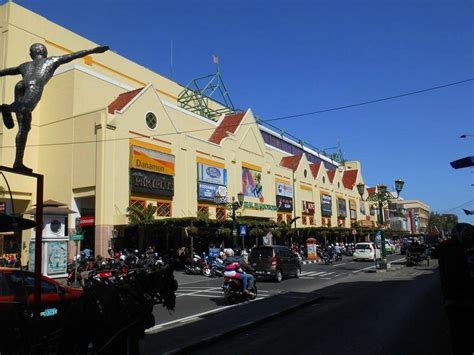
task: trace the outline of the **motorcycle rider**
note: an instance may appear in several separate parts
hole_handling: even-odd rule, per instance
[[[226,256],[224,260],[225,270],[224,275],[228,277],[237,279],[241,280],[242,284],[242,290],[243,294],[251,294],[247,287],[247,283],[249,284],[249,288],[253,290],[254,284],[254,278],[252,274],[247,274],[242,270],[242,266],[246,266],[242,261],[242,260],[234,256],[234,251],[229,248],[224,251]]]

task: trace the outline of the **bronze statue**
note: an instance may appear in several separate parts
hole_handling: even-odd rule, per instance
[[[23,165],[23,159],[28,133],[31,127],[32,112],[40,100],[45,86],[51,78],[58,67],[73,60],[95,53],[102,53],[108,50],[109,46],[102,46],[88,50],[83,50],[73,53],[61,56],[57,56],[47,57],[47,49],[43,44],[35,43],[30,48],[30,55],[33,60],[22,64],[17,67],[0,70],[0,76],[13,75],[22,74],[22,80],[17,83],[15,87],[15,98],[13,103],[9,105],[5,104],[1,105],[0,108],[5,126],[9,129],[14,128],[14,123],[11,112],[15,112],[18,124],[18,132],[16,136],[16,156],[13,168],[20,171],[31,172],[31,169]]]

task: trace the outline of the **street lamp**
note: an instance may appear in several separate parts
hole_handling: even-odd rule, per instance
[[[377,189],[375,193],[370,193],[366,199],[370,203],[378,207],[379,211],[378,219],[378,223],[380,228],[381,242],[381,258],[380,269],[387,270],[387,261],[385,251],[385,240],[383,230],[383,209],[384,205],[389,203],[390,200],[398,198],[400,193],[402,190],[404,185],[404,181],[398,178],[395,182],[395,188],[397,192],[397,197],[394,198],[392,194],[387,191],[387,186],[382,184],[377,185]],[[364,200],[363,196],[365,192],[365,186],[362,182],[357,184],[357,188],[363,202]]]
[[[222,197],[217,191],[215,195],[214,201],[216,205],[221,205],[226,207],[226,209],[232,210],[232,220],[233,224],[232,233],[233,247],[234,249],[237,245],[237,240],[236,217],[236,211],[242,207],[244,202],[244,195],[241,191],[237,195],[237,201],[233,195],[232,200],[232,202],[223,202],[222,199],[223,195]]]

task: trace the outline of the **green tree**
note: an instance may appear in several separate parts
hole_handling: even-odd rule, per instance
[[[127,208],[127,212],[128,212],[127,216],[129,220],[129,224],[133,225],[150,223],[154,221],[157,208],[154,204],[148,204],[145,209],[142,205],[133,205]]]

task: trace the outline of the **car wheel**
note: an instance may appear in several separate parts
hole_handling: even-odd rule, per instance
[[[281,270],[277,270],[276,273],[275,277],[275,281],[279,283],[280,282],[282,281],[283,277]]]
[[[295,274],[295,278],[300,278],[301,274],[301,269],[302,268],[298,267]]]

